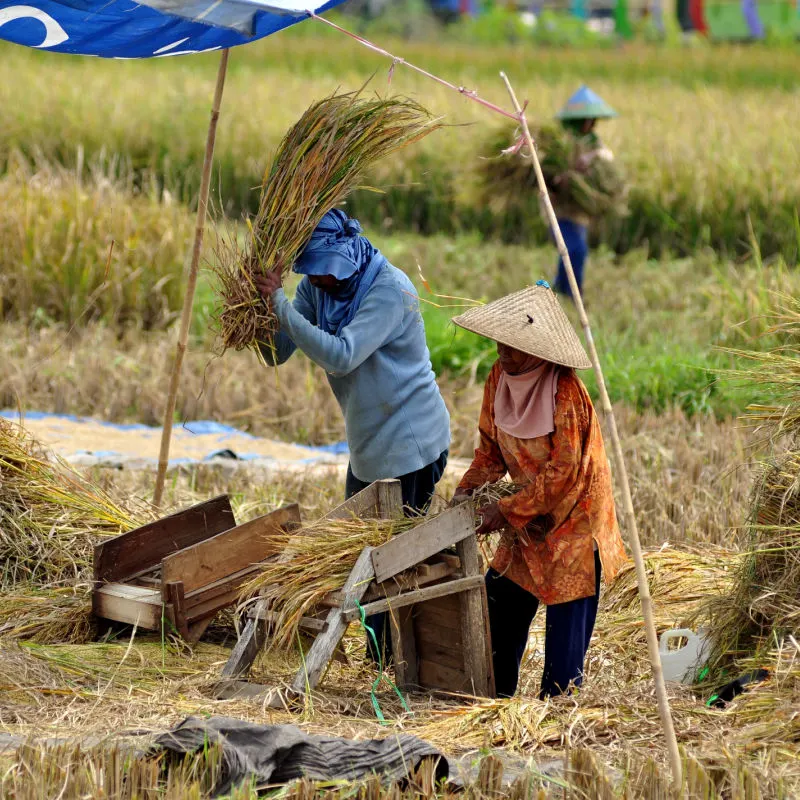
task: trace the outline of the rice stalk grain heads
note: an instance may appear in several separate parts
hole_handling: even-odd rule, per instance
[[[132,515],[62,461],[50,460],[36,441],[19,425],[0,418],[0,588],[33,581],[50,586],[62,585],[86,578],[91,565],[93,544],[98,536],[116,535],[138,525]]]
[[[440,127],[422,106],[405,98],[365,98],[358,92],[332,95],[312,105],[286,134],[264,179],[258,212],[248,223],[247,243],[242,248],[233,240],[223,244],[213,267],[222,304],[217,320],[222,344],[225,349],[256,348],[258,341],[266,342],[275,328],[275,319],[254,286],[254,276],[267,273],[279,265],[284,272],[289,271],[314,229],[327,211],[342,203],[351,191],[359,186],[370,167],[379,160],[420,139]]]
[[[275,647],[288,648],[296,643],[302,617],[313,612],[327,595],[342,588],[359,555],[368,546],[375,547],[385,543],[394,535],[410,528],[420,521],[412,518],[385,520],[365,520],[354,518],[338,520],[323,520],[298,530],[274,535],[283,552],[280,558],[265,563],[258,575],[242,588],[242,598],[249,598],[256,593],[269,601],[270,607],[275,614],[272,643]]]
[[[727,657],[753,654],[800,630],[800,299],[781,296],[774,317],[774,324],[766,333],[776,338],[772,349],[761,353],[744,353],[752,362],[752,369],[735,373],[736,377],[747,380],[755,387],[768,389],[777,400],[770,406],[760,405],[748,408],[748,421],[761,427],[772,444],[771,456],[761,465],[752,495],[749,528],[750,541],[747,555],[742,561],[731,594],[710,607],[718,637],[713,661],[720,665]]]

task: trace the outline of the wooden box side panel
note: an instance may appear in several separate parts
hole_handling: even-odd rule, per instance
[[[291,504],[226,531],[166,557],[162,563],[162,587],[171,582],[181,581],[187,594],[234,575],[280,552],[284,541],[277,542],[270,535],[280,530],[300,523],[300,512],[297,504]]]
[[[412,616],[417,660],[417,682],[421,688],[454,692],[470,692],[471,688],[465,668],[459,595],[455,594],[437,598],[415,605]]]
[[[223,495],[131,531],[97,545],[94,551],[94,578],[96,582],[103,583],[123,581],[141,572],[156,566],[169,554],[207,539],[235,526],[235,521],[228,496]]]

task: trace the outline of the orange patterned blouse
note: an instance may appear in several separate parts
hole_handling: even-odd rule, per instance
[[[598,419],[584,385],[571,369],[562,368],[559,375],[555,412],[555,429],[551,434],[532,439],[516,438],[497,428],[494,419],[494,400],[501,368],[496,362],[487,379],[479,423],[480,440],[472,464],[460,482],[459,489],[472,489],[501,479],[508,473],[513,482],[524,485],[523,490],[499,501],[500,510],[512,526],[503,533],[492,564],[495,569],[548,605],[562,603],[593,595],[595,591],[594,542],[599,550],[604,582],[610,582],[627,559],[616,519],[612,483]]]

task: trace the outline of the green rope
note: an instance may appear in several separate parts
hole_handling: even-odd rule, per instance
[[[373,628],[366,624],[366,615],[364,609],[360,603],[356,600],[356,605],[359,611],[360,617],[359,621],[363,629],[371,639],[374,645],[378,660],[378,667],[379,673],[372,686],[370,692],[370,697],[373,708],[380,723],[384,725],[389,724],[386,719],[383,713],[376,695],[376,689],[380,685],[381,681],[385,681],[393,690],[399,698],[403,708],[408,713],[412,713],[406,702],[402,694],[393,682],[385,675],[383,663],[383,649],[379,647],[376,635]]]

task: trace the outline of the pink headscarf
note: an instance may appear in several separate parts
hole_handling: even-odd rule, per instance
[[[514,437],[526,439],[535,438],[552,433],[555,429],[554,418],[559,370],[559,366],[550,362],[544,362],[533,369],[518,375],[510,375],[502,371],[498,382],[495,399],[495,422],[498,428]]]

